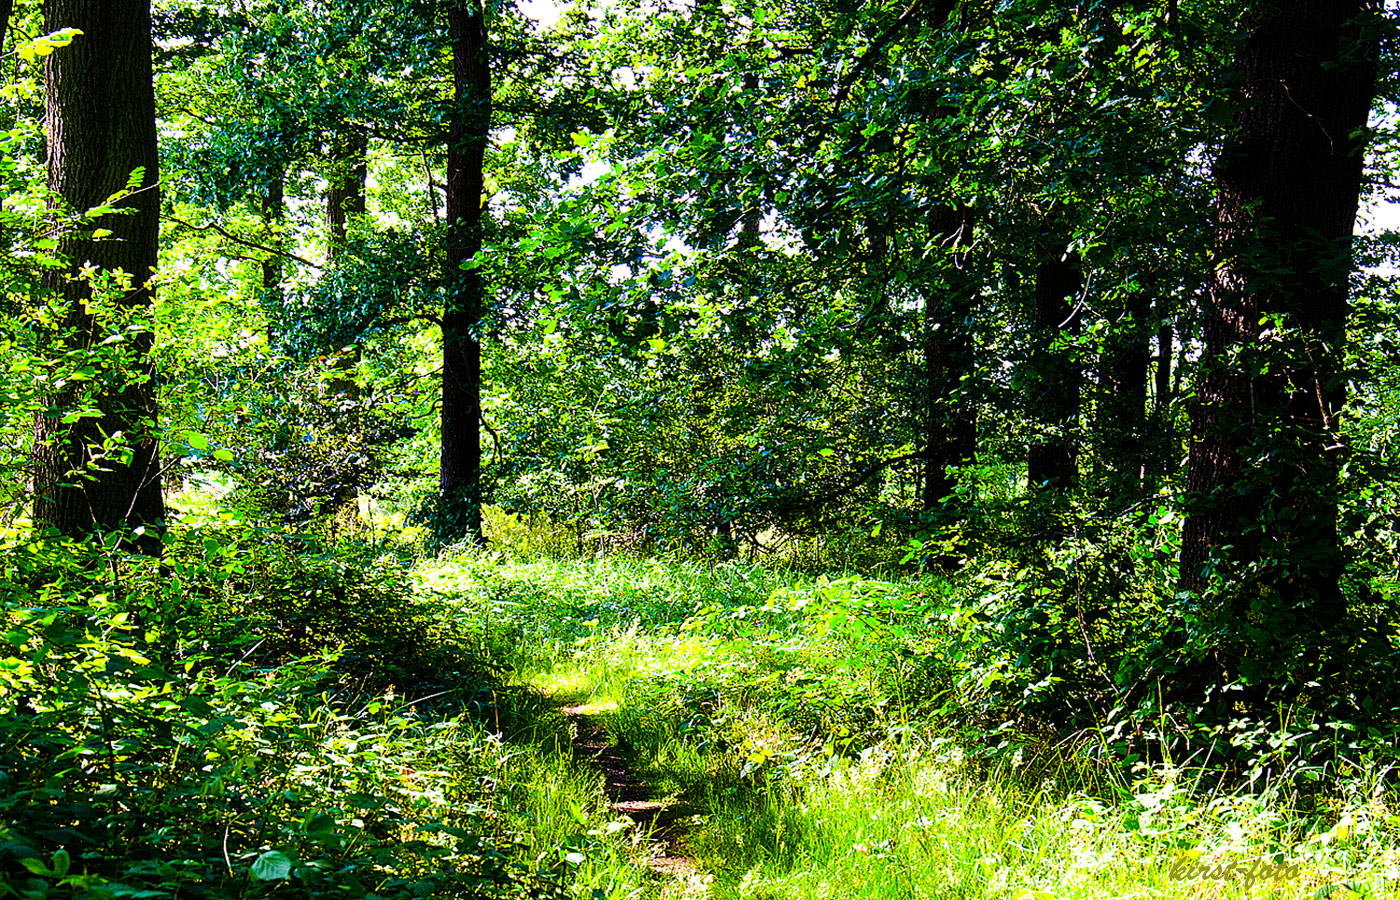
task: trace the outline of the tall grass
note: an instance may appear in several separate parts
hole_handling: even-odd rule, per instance
[[[1241,794],[1190,796],[1178,773],[1160,770],[1145,777],[1115,803],[1046,787],[1026,788],[1010,771],[985,776],[950,768],[946,758],[909,752],[889,759],[855,762],[794,788],[782,812],[797,812],[796,824],[787,831],[798,839],[792,852],[742,860],[747,870],[725,863],[730,895],[747,898],[910,897],[1023,898],[1041,900],[1084,897],[1255,898],[1311,896],[1331,888],[1331,896],[1389,896],[1396,889],[1397,829],[1368,818],[1365,835],[1343,824],[1329,828],[1299,824],[1275,798]],[[1341,816],[1339,822],[1359,822],[1355,810]]]
[[[561,701],[592,703],[638,774],[686,813],[685,851],[714,876],[709,891],[717,898],[1011,898],[1015,900],[1104,897],[1199,898],[1345,898],[1395,895],[1400,881],[1400,820],[1390,773],[1367,763],[1350,766],[1346,778],[1324,784],[1311,806],[1289,785],[1245,784],[1226,792],[1201,774],[1165,765],[1127,769],[1102,754],[1052,748],[984,724],[964,708],[953,626],[965,615],[941,583],[797,576],[733,564],[715,566],[622,559],[531,562],[480,554],[422,564],[414,573],[422,590],[440,595],[464,619],[491,633],[517,677]]]

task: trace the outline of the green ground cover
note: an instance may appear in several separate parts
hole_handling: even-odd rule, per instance
[[[733,563],[515,556],[477,551],[416,555],[382,542],[325,541],[206,524],[175,541],[162,566],[119,549],[11,541],[2,571],[7,632],[0,732],[0,895],[22,897],[659,897],[774,898],[1385,897],[1400,887],[1400,829],[1393,775],[1378,752],[1310,768],[1286,728],[1253,768],[1171,758],[1171,742],[1127,762],[1102,732],[1052,738],[1033,718],[1009,716],[985,687],[995,663],[976,641],[977,579],[816,574]],[[609,807],[601,777],[574,754],[562,705],[582,705],[604,725],[637,776],[684,814],[680,847],[706,874],[703,888],[648,871],[649,835]]]
[[[955,633],[967,587],[932,578],[895,580],[786,574],[739,565],[665,564],[630,560],[554,561],[478,556],[435,561],[420,567],[417,576],[446,597],[457,587],[464,615],[494,624],[516,678],[562,700],[590,703],[647,781],[694,813],[684,847],[714,877],[709,889],[715,897],[1010,897],[1040,900],[1086,897],[1389,897],[1400,884],[1400,821],[1390,772],[1373,760],[1342,762],[1333,777],[1313,782],[1264,776],[1221,782],[1219,769],[1170,759],[1169,751],[1125,765],[1106,751],[1102,735],[1052,742],[1007,723],[983,721],[963,703],[985,662],[962,646]]]

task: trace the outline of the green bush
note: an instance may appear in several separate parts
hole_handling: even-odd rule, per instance
[[[527,830],[502,828],[495,808],[508,801],[499,771],[512,752],[500,738],[540,720],[539,701],[502,683],[470,633],[451,626],[435,600],[422,601],[407,590],[402,562],[359,547],[321,547],[272,535],[203,532],[174,535],[165,560],[128,555],[115,539],[101,545],[42,539],[6,546],[0,573],[6,644],[0,656],[0,897],[252,897],[293,888],[309,896],[390,897],[518,897],[568,893],[580,867],[572,859],[545,865],[522,849]],[[585,861],[604,851],[590,844]]]

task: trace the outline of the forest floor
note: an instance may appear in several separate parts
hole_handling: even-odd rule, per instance
[[[1400,800],[1382,767],[1360,763],[1302,808],[1282,780],[1209,789],[1206,773],[1177,764],[1119,764],[1096,743],[1049,743],[1009,730],[981,731],[967,715],[983,672],[950,659],[960,614],[948,585],[930,579],[897,581],[854,575],[806,577],[741,566],[704,567],[645,560],[460,559],[419,570],[425,588],[460,598],[462,614],[492,630],[518,683],[553,700],[573,736],[572,766],[586,765],[607,796],[602,816],[631,820],[629,859],[650,869],[638,896],[762,900],[954,896],[1027,900],[1112,897],[1262,900],[1393,897],[1400,884]]]
[[[475,896],[504,900],[907,900],[947,896],[973,900],[1358,900],[1400,896],[1400,796],[1394,730],[1368,736],[1361,752],[1318,763],[1298,748],[1306,732],[1295,723],[1263,723],[1240,739],[1272,741],[1247,778],[1226,782],[1207,761],[1172,761],[1165,718],[1151,758],[1126,759],[1102,731],[1047,737],[996,703],[1015,667],[986,635],[987,587],[913,575],[813,574],[752,566],[618,558],[583,560],[469,551],[423,559],[381,549],[268,544],[258,535],[242,543],[190,542],[184,570],[133,556],[122,582],[131,608],[163,611],[171,596],[202,599],[166,611],[168,634],[192,635],[167,669],[159,641],[133,627],[127,608],[110,601],[109,571],[64,545],[9,554],[9,660],[0,677],[30,693],[28,712],[0,717],[0,895],[63,900],[202,896],[246,900]]]

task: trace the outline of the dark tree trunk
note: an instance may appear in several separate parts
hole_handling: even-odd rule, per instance
[[[268,315],[269,339],[270,346],[278,346],[279,337],[273,330],[283,305],[282,281],[284,269],[283,257],[274,253],[267,256],[262,263],[262,304]],[[264,227],[269,236],[268,245],[280,249],[282,224],[285,217],[285,175],[281,170],[271,175],[265,187],[261,203],[261,215]]]
[[[1147,476],[1143,495],[1148,496],[1156,493],[1167,476],[1176,470],[1179,452],[1174,432],[1171,410],[1174,396],[1173,387],[1174,328],[1167,320],[1166,299],[1157,297],[1157,319],[1161,324],[1156,336],[1156,356],[1153,368],[1153,398],[1148,427],[1148,447],[1146,453]]]
[[[363,215],[366,210],[366,193],[368,173],[367,157],[368,137],[358,129],[347,126],[331,140],[331,164],[326,197],[326,220],[328,228],[327,258],[334,264],[346,245],[348,216]],[[329,348],[334,353],[329,365],[332,371],[325,388],[328,394],[352,400],[359,400],[360,389],[352,374],[359,364],[362,354],[361,346],[357,343],[352,346]],[[352,428],[357,417],[352,410]]]
[[[328,257],[333,261],[346,242],[348,215],[362,215],[366,209],[367,157],[368,143],[366,135],[360,129],[348,128],[337,135],[331,141],[332,170],[329,177],[326,198],[326,220],[329,232]]]
[[[453,4],[448,11],[449,32],[454,52],[455,109],[449,135],[446,193],[446,215],[448,223],[447,267],[444,280],[446,295],[443,322],[443,367],[439,517],[439,538],[452,542],[465,537],[478,544],[484,543],[481,520],[480,467],[481,367],[479,327],[484,303],[484,286],[478,270],[461,268],[482,248],[484,166],[491,116],[491,84],[485,23],[480,0],[468,0]]]
[[[1105,343],[1099,365],[1098,433],[1102,442],[1102,456],[1107,465],[1107,500],[1111,508],[1121,508],[1136,501],[1142,496],[1147,464],[1147,400],[1152,339],[1156,336],[1149,320],[1152,307],[1147,285],[1142,285],[1128,295],[1123,317]]]
[[[961,267],[961,255],[971,243],[975,216],[970,208],[946,206],[934,209],[929,221],[930,239],[948,250],[941,276],[925,296],[924,337],[925,395],[923,402],[924,452],[921,504],[925,514],[947,509],[944,502],[955,494],[958,483],[957,470],[972,463],[976,448],[976,417],[970,385],[973,368],[973,349],[971,319],[973,312],[973,286]]]
[[[1033,440],[1028,453],[1028,481],[1032,490],[1046,490],[1061,494],[1070,492],[1077,484],[1077,451],[1074,434],[1079,417],[1082,374],[1079,365],[1065,348],[1053,346],[1061,336],[1078,334],[1080,318],[1075,296],[1083,282],[1078,255],[1066,255],[1062,247],[1036,269],[1035,302],[1027,403],[1039,433]]]
[[[84,33],[45,60],[45,92],[49,134],[48,187],[68,209],[83,211],[98,205],[125,187],[136,168],[144,169],[139,190],[120,203],[133,213],[105,217],[96,225],[114,232],[109,240],[66,239],[61,248],[72,267],[50,279],[50,290],[61,295],[68,311],[63,333],[50,337],[55,358],[64,349],[95,348],[110,332],[84,305],[91,292],[86,282],[72,278],[84,264],[130,273],[132,287],[119,302],[137,308],[150,305],[147,284],[157,260],[159,199],[149,0],[45,0],[45,31],[74,26]],[[161,490],[155,381],[150,359],[152,335],[144,329],[127,337],[125,359],[98,374],[93,397],[80,397],[72,388],[46,397],[48,409],[35,417],[34,522],[72,536],[90,535],[95,529],[147,526],[142,548],[158,552],[165,510]],[[65,424],[62,415],[76,403],[90,403],[100,414]],[[102,443],[120,431],[127,452],[102,453]],[[115,359],[110,345],[102,349],[102,359]]]
[[[1379,3],[1360,0],[1286,0],[1250,14],[1251,35],[1236,56],[1245,102],[1213,171],[1217,183],[1216,242],[1222,257],[1212,270],[1204,306],[1203,376],[1190,409],[1191,435],[1187,477],[1189,514],[1183,528],[1181,585],[1201,597],[1202,632],[1223,634],[1215,652],[1218,675],[1260,686],[1306,680],[1312,649],[1345,615],[1337,530],[1337,478],[1345,454],[1337,423],[1345,398],[1343,359],[1352,235],[1363,169],[1364,131],[1376,90],[1374,30]]]

